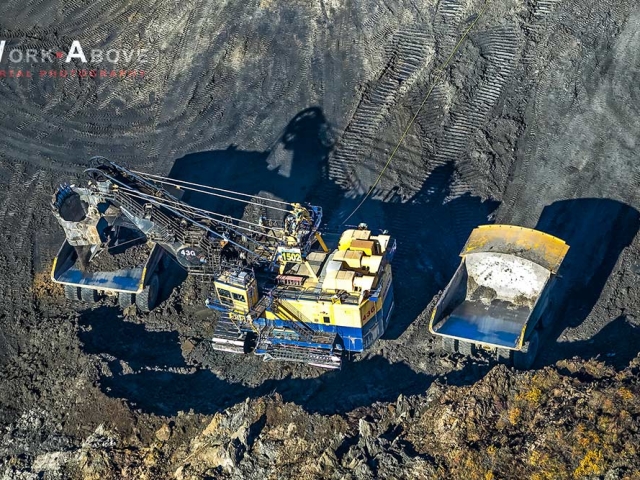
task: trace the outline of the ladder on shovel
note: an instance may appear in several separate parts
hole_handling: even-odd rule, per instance
[[[248,314],[242,314],[238,312],[233,313],[228,310],[222,312],[215,326],[213,336],[211,340],[213,345],[214,350],[240,354],[249,353],[251,350],[251,346],[247,344],[247,339],[250,334],[257,338],[260,332],[253,323],[253,320],[261,316],[268,306],[268,297],[263,297]]]
[[[342,349],[337,340],[337,335],[333,333],[316,331],[309,327],[305,321],[306,317],[296,309],[280,300],[274,299],[270,307],[271,311],[280,313],[284,309],[290,318],[286,326],[276,326],[273,322],[265,326],[260,332],[256,346],[255,353],[263,356],[264,361],[284,361],[302,363],[323,368],[334,369],[341,368]]]

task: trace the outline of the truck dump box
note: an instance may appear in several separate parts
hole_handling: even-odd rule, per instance
[[[78,267],[78,256],[74,247],[65,240],[53,262],[51,277],[54,282],[63,284],[115,293],[119,292],[136,294],[143,290],[147,276],[153,273],[163,253],[163,249],[156,243],[143,266],[139,266],[111,271],[86,272]]]
[[[550,285],[569,247],[560,239],[532,229],[508,225],[485,225],[474,229],[461,253],[462,261],[433,311],[429,326],[431,333],[486,346],[517,350],[521,349],[525,340],[527,326],[536,324],[546,307]]]

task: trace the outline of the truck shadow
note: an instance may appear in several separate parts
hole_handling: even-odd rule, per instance
[[[133,369],[159,367],[164,368],[186,366],[179,347],[180,343],[178,332],[148,332],[143,325],[124,321],[119,308],[100,306],[100,307],[83,311],[80,316],[79,325],[80,329],[79,338],[84,346],[84,351],[89,354],[101,354],[107,358],[115,358],[114,363],[125,362]]]
[[[184,268],[180,266],[176,260],[167,254],[167,260],[160,273],[160,289],[158,293],[158,297],[157,304],[162,308],[161,304],[169,299],[174,290],[180,286],[188,277],[187,273]]]
[[[621,345],[628,343],[627,335],[633,331],[625,327],[624,319],[620,317],[606,326],[594,339],[574,345],[556,341],[564,329],[582,324],[598,301],[623,249],[631,244],[639,229],[640,219],[638,211],[628,205],[611,199],[584,198],[556,202],[544,209],[536,227],[537,229],[556,236],[566,241],[570,248],[558,272],[559,280],[551,296],[551,308],[548,313],[556,318],[553,326],[545,333],[547,337],[547,348],[543,347],[538,363],[551,364],[560,359],[589,352],[590,357],[608,352],[599,350],[605,345],[599,338],[617,338]]]
[[[149,331],[143,325],[127,322],[115,307],[100,307],[81,313],[79,324],[81,328],[80,337],[84,352],[99,356],[107,362],[109,373],[103,373],[99,381],[102,392],[111,397],[125,399],[132,407],[158,415],[174,415],[182,411],[210,414],[234,405],[246,399],[278,392],[286,402],[294,402],[310,412],[327,414],[344,413],[377,401],[395,401],[400,394],[409,395],[423,393],[437,377],[416,372],[405,363],[391,363],[380,355],[356,361],[345,361],[342,371],[325,371],[310,368],[308,374],[311,378],[268,379],[255,387],[225,380],[207,369],[193,369],[183,360],[178,332]],[[456,384],[473,383],[484,373],[469,366],[468,370],[455,373]],[[257,372],[263,364],[258,357],[249,356],[237,359],[247,363],[246,368],[255,368]]]
[[[626,315],[620,315],[605,326],[594,336],[588,340],[573,342],[559,342],[546,354],[544,359],[550,364],[566,359],[577,357],[586,360],[595,359],[617,369],[624,369],[637,356],[640,343],[640,328],[629,321]]]

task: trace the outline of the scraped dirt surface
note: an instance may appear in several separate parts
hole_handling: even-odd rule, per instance
[[[640,10],[635,1],[567,0],[491,1],[441,77],[438,71],[485,4],[478,0],[343,2],[208,1],[76,2],[6,1],[0,19],[0,40],[7,40],[6,48],[67,50],[74,39],[89,49],[148,49],[144,78],[39,78],[37,66],[33,78],[0,78],[0,474],[7,478],[149,478],[288,477],[525,478],[638,478],[638,411],[637,362],[640,314],[639,160]],[[163,279],[162,305],[152,313],[123,312],[109,298],[94,306],[67,302],[59,288],[47,284],[47,272],[64,235],[48,209],[49,196],[60,182],[79,183],[90,156],[102,155],[138,170],[292,202],[304,200],[323,207],[328,232],[366,221],[372,229],[387,228],[399,241],[394,263],[396,311],[386,336],[365,354],[348,359],[339,373],[214,352],[204,339],[214,323],[201,299],[206,286],[191,278],[172,290],[178,279]],[[552,301],[553,326],[543,332],[543,346],[533,372],[516,373],[478,354],[470,358],[445,355],[426,328],[432,307],[456,268],[460,250],[474,226],[491,222],[514,223],[562,237],[570,245]],[[244,207],[192,192],[184,198],[195,206],[240,216]],[[415,123],[363,206],[349,216],[374,184],[413,116]],[[15,68],[5,52],[0,71]],[[141,69],[134,59],[117,68]],[[73,68],[56,58],[55,69]]]

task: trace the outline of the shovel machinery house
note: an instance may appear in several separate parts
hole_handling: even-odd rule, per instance
[[[537,354],[540,341],[538,330],[551,324],[553,318],[550,312],[550,293],[557,278],[556,274],[569,248],[563,240],[536,230],[512,225],[484,225],[473,230],[461,253],[462,262],[433,310],[429,326],[430,332],[441,338],[445,351],[471,354],[474,349],[481,348],[495,353],[497,357],[523,369],[531,368]]]
[[[148,312],[156,306],[161,285],[169,280],[174,259],[190,275],[202,276],[208,288],[203,304],[219,313],[211,342],[214,349],[236,353],[254,353],[266,360],[294,361],[327,368],[340,368],[343,351],[362,352],[385,333],[394,304],[391,266],[396,242],[385,232],[376,235],[365,225],[343,231],[335,248],[329,249],[319,232],[322,216],[322,207],[290,203],[130,170],[97,156],[92,167],[86,170],[89,180],[86,186],[61,185],[53,195],[52,210],[66,236],[52,267],[52,280],[63,285],[68,298],[89,303],[97,301],[104,296],[114,296],[123,308],[135,304],[139,310]],[[181,199],[186,190],[246,204],[245,214],[238,218],[192,206]],[[114,252],[126,252],[127,248],[141,244],[147,247],[147,255],[135,264],[102,269],[100,261]],[[282,219],[270,217],[270,211],[277,211]]]

